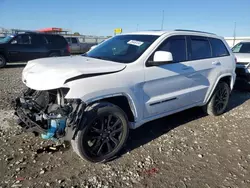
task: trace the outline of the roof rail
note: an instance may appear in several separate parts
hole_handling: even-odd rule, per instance
[[[184,31],[193,32],[202,33],[209,34],[216,35],[216,34],[208,32],[201,31],[193,30],[177,29],[174,31]]]

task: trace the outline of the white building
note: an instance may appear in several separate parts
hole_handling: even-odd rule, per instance
[[[236,38],[232,37],[224,37],[226,41],[231,48],[238,43],[244,41],[250,41],[250,37],[234,37]]]

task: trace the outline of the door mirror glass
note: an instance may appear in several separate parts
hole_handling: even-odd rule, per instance
[[[12,42],[11,40],[11,44],[17,44],[17,40],[13,40]]]
[[[173,61],[173,57],[171,52],[163,51],[157,51],[154,53],[153,60],[151,61],[149,60],[146,65],[147,66],[157,66],[169,63],[172,63]]]

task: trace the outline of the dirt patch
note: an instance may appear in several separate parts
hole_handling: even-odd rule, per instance
[[[21,68],[14,68],[0,69],[0,110],[0,187],[78,187],[101,187],[105,188],[112,187],[160,187],[164,188],[168,187],[185,188],[192,187],[203,188],[218,187],[222,188],[231,187],[250,187],[250,154],[249,150],[250,140],[249,136],[250,130],[250,94],[236,91],[232,93],[228,112],[218,117],[205,116],[198,107],[193,109],[151,122],[131,132],[127,145],[116,159],[105,164],[92,164],[82,160],[74,153],[69,145],[63,146],[57,146],[52,142],[43,140],[31,134],[23,133],[15,124],[9,103],[23,87],[21,80]]]

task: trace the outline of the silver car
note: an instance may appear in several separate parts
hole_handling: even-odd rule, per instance
[[[250,41],[244,41],[246,42],[241,42],[235,45],[232,49],[233,53],[234,53],[237,60],[236,71],[237,77],[236,82],[237,80],[237,85],[241,87],[242,88],[249,89],[250,77]]]

